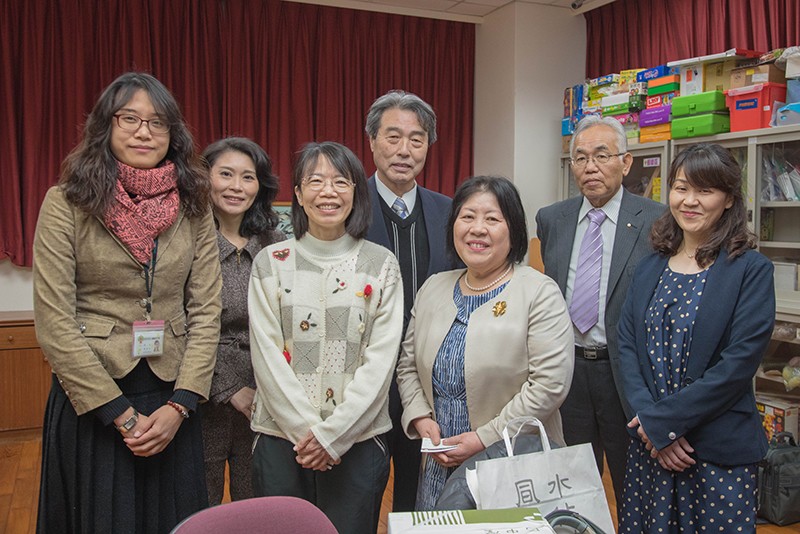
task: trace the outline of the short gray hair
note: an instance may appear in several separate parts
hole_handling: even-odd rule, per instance
[[[603,117],[595,115],[588,115],[579,121],[570,141],[570,156],[574,156],[574,147],[575,141],[579,134],[590,128],[603,125],[612,129],[617,137],[617,150],[622,153],[627,153],[627,138],[626,133],[621,123],[616,119],[612,117]]]
[[[428,144],[432,145],[437,140],[436,127],[436,114],[431,106],[415,94],[399,90],[392,90],[375,100],[369,109],[366,119],[365,131],[371,139],[375,139],[379,130],[383,113],[388,110],[395,108],[410,111],[415,113],[420,124],[428,135]]]

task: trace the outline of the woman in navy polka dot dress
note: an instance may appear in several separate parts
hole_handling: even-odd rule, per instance
[[[653,225],[651,237],[656,253],[639,262],[619,325],[620,356],[626,372],[623,379],[624,393],[635,413],[628,426],[633,439],[629,451],[619,532],[641,533],[754,532],[757,503],[757,462],[762,459],[768,446],[755,404],[752,381],[773,329],[775,309],[772,262],[754,250],[755,238],[747,229],[740,168],[728,151],[717,145],[702,144],[688,147],[673,160],[668,179],[670,209]]]

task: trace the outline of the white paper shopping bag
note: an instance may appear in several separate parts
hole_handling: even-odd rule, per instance
[[[492,509],[526,507],[536,507],[545,515],[556,509],[573,511],[587,518],[608,533],[613,533],[614,529],[601,479],[590,444],[584,444],[556,449],[551,449],[544,427],[537,418],[520,418],[510,421],[503,433],[509,457],[480,461],[476,464],[480,509]],[[515,425],[533,424],[538,426],[544,451],[514,456],[512,440],[508,437],[508,427]]]

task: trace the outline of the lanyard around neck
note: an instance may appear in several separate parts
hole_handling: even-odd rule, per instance
[[[152,309],[152,292],[157,260],[158,244],[158,238],[155,237],[151,260],[148,264],[143,264],[144,267],[145,281],[147,295],[145,307],[146,311],[146,318],[149,322]]]

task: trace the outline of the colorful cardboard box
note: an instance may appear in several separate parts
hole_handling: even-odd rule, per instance
[[[628,113],[629,111],[629,106],[628,102],[624,102],[626,103],[611,106],[603,107],[602,110],[602,116],[610,116]]]
[[[665,123],[663,124],[646,127],[640,127],[639,141],[642,143],[671,140],[671,128],[670,123]]]
[[[756,395],[756,406],[762,418],[762,422],[768,439],[770,439],[776,434],[780,432],[791,432],[796,438],[800,433],[800,428],[798,425],[798,415],[800,408],[797,403],[786,399],[765,395]]]
[[[653,79],[673,74],[679,74],[679,69],[665,65],[659,65],[659,66],[644,70],[638,73],[636,77],[636,82],[646,82]]]
[[[684,94],[681,83],[677,82],[668,83],[653,87],[648,87],[648,96],[652,96],[674,92],[680,90],[681,94]]]
[[[670,121],[671,105],[667,105],[654,108],[650,108],[640,111],[639,123],[640,127],[652,126],[667,123]]]
[[[608,85],[613,84],[620,84],[620,74],[608,74],[588,81],[589,87],[595,87]]]
[[[636,82],[637,74],[645,70],[646,69],[628,69],[620,71],[620,84],[626,84]]]
[[[668,75],[657,78],[652,79],[647,82],[648,89],[668,84],[680,83],[680,75]]]
[[[657,95],[648,96],[645,103],[646,108],[652,108],[671,104],[671,103],[675,97],[680,96],[680,92],[678,91],[671,92]]]
[[[575,117],[579,116],[581,111],[585,92],[585,84],[579,84],[566,88],[564,91],[564,99],[563,103],[564,107],[563,113],[563,117]]]
[[[571,135],[574,131],[574,123],[572,117],[565,117],[561,119],[561,136]]]
[[[631,83],[627,84],[629,94],[632,96],[647,95],[647,83],[641,82]]]
[[[628,104],[630,96],[628,92],[624,92],[605,96],[601,99],[601,107],[606,108],[612,106],[616,106],[622,104]]]

